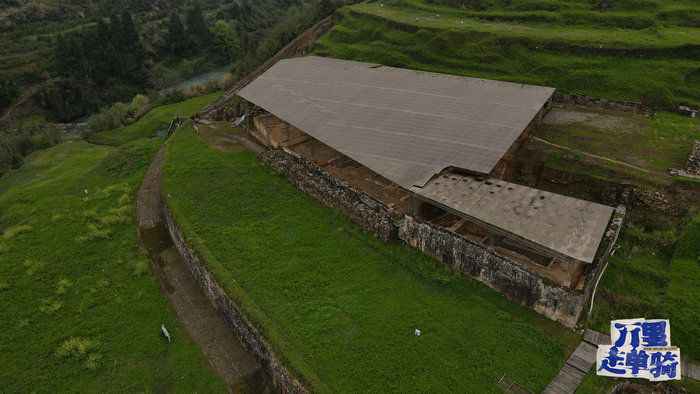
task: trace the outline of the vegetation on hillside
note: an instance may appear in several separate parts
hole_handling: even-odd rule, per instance
[[[118,147],[96,146],[83,141],[70,141],[32,155],[22,168],[0,179],[0,296],[3,300],[0,316],[0,376],[3,392],[66,392],[78,390],[88,392],[226,392],[226,386],[211,370],[198,347],[190,340],[162,295],[157,281],[150,273],[148,257],[138,249],[134,219],[135,195],[144,173],[162,140],[151,138],[141,138]],[[175,340],[170,345],[160,334],[161,323],[165,325]],[[151,128],[151,124],[145,122],[138,127]]]
[[[244,72],[260,62],[261,57],[267,58],[269,51],[277,49],[334,7],[330,0],[272,0],[231,2],[222,0],[155,0],[147,2],[102,2],[49,24],[18,25],[0,35],[0,56],[0,111],[17,97],[18,90],[44,82],[35,103],[48,111],[49,116],[62,121],[72,120],[116,101],[122,101],[140,92],[163,89],[195,74],[230,65]],[[104,12],[112,8],[116,12]]]
[[[48,148],[57,144],[63,139],[60,131],[54,127],[46,124],[44,119],[39,116],[35,116],[24,119],[16,124],[16,128],[5,130],[0,129],[0,176],[10,169],[15,168],[19,168],[23,163],[25,157],[36,150]]]
[[[420,253],[397,244],[385,244],[360,229],[338,211],[324,207],[258,162],[253,152],[235,149],[225,154],[210,148],[188,127],[180,128],[168,143],[164,194],[187,238],[202,256],[226,289],[294,371],[302,377],[314,392],[375,392],[501,392],[496,382],[504,375],[535,392],[540,392],[557,372],[578,339],[572,332],[510,301],[480,283],[451,274]],[[416,328],[423,330],[420,337],[413,335]]]
[[[700,318],[700,310],[696,307],[700,301],[699,283],[700,277],[700,217],[694,217],[682,231],[662,225],[663,221],[650,219],[646,227],[640,223],[627,230],[621,242],[621,248],[611,260],[595,305],[592,320],[589,324],[596,329],[604,331],[609,329],[610,320],[620,317],[646,317],[666,318],[672,320],[673,344],[681,348],[684,355],[693,360],[700,360],[700,328],[696,323]]]
[[[564,122],[547,121],[533,130],[533,135],[544,139],[550,142],[588,153],[630,164],[653,173],[657,177],[667,177],[668,170],[685,168],[688,156],[695,140],[700,138],[700,122],[696,119],[668,112],[660,112],[651,117],[642,114],[624,113],[593,109],[578,109],[569,113],[581,115],[581,119]],[[556,118],[557,110],[551,112],[548,118]],[[556,158],[550,157],[550,164]],[[563,167],[568,163],[562,163]]]
[[[372,2],[346,7],[340,11],[342,19],[331,32],[322,39],[315,50],[317,54],[438,72],[552,86],[563,92],[589,95],[611,99],[642,101],[655,107],[670,108],[679,104],[700,105],[700,59],[700,31],[692,18],[700,13],[700,5],[691,1],[668,2],[649,0],[611,1],[611,6],[604,11],[587,1],[545,0],[480,1],[481,7],[455,7],[432,3],[425,0],[390,0],[385,2]]]
[[[87,136],[87,140],[95,144],[108,145],[121,145],[138,139],[159,136],[164,137],[170,122],[176,117],[185,119],[191,117],[198,111],[209,103],[214,101],[221,96],[222,92],[217,92],[206,95],[189,99],[178,103],[160,106],[153,109],[146,114],[137,122],[126,126],[91,134]]]

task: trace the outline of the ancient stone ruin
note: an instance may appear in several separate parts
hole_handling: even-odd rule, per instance
[[[241,124],[257,142],[269,149],[259,159],[287,177],[296,187],[329,206],[340,210],[355,222],[384,241],[400,241],[440,261],[455,271],[476,279],[506,295],[510,299],[571,327],[576,325],[590,300],[621,228],[625,210],[506,182],[516,150],[548,111],[555,91],[549,88],[428,73],[326,58],[303,57],[282,60],[238,91]],[[630,103],[631,110],[640,110]]]

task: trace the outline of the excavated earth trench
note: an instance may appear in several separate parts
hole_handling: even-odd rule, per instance
[[[168,299],[176,313],[179,320],[193,341],[201,348],[211,367],[225,381],[230,393],[272,393],[276,392],[269,377],[254,356],[247,352],[237,337],[207,299],[187,268],[172,241],[163,221],[161,210],[161,192],[160,187],[162,166],[164,161],[164,147],[157,154],[147,172],[138,193],[137,204],[138,234],[141,244],[147,251],[152,261],[153,270],[160,283],[161,290]]]

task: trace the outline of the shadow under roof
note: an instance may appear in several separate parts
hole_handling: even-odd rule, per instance
[[[554,88],[550,88],[416,71],[336,59],[309,56],[282,60],[240,91],[240,96],[403,187],[422,186],[433,176],[448,167],[457,167],[474,173],[489,174],[553,94]]]
[[[418,195],[460,215],[473,219],[478,223],[494,226],[510,235],[545,248],[556,255],[574,259],[587,263],[593,262],[614,210],[612,207],[531,188],[495,179],[480,180],[474,177],[451,174],[441,174],[422,188],[415,187],[410,189]]]

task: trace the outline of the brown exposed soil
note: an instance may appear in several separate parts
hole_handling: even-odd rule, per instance
[[[330,147],[310,137],[307,141],[290,147],[292,151],[312,161],[330,174],[346,182],[355,189],[363,191],[373,198],[381,201],[397,213],[404,214],[410,211],[410,194],[397,185]]]
[[[211,366],[226,383],[231,393],[270,393],[274,392],[271,382],[255,358],[243,348],[237,337],[210,303],[197,284],[175,248],[163,223],[161,213],[161,194],[160,185],[161,171],[164,160],[164,148],[154,158],[138,193],[137,210],[140,241],[147,250],[153,262],[152,267],[160,283],[163,294],[168,298],[180,321],[193,341],[199,345]]]
[[[225,152],[238,151],[245,149],[241,145],[238,139],[240,131],[232,127],[229,122],[221,121],[217,122],[207,121],[200,121],[202,122],[195,125],[195,129],[202,139],[214,149]]]

